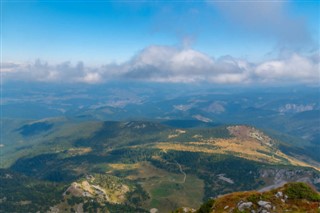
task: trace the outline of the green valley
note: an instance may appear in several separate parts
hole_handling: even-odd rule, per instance
[[[74,123],[66,119],[59,118],[44,122],[20,123],[21,127],[17,128],[5,137],[10,138],[20,138],[24,140],[23,144],[8,144],[4,157],[3,171],[7,171],[34,183],[30,186],[30,190],[36,190],[39,185],[46,183],[50,192],[50,187],[57,186],[48,195],[37,193],[29,199],[23,196],[13,196],[13,184],[1,185],[3,202],[11,208],[24,209],[29,212],[38,207],[37,200],[44,196],[55,196],[49,202],[43,201],[42,208],[50,212],[69,212],[73,211],[88,212],[106,211],[115,212],[122,208],[126,212],[146,212],[150,210],[160,212],[169,212],[181,206],[188,206],[197,209],[205,199],[237,191],[258,190],[262,191],[280,186],[287,182],[299,181],[303,180],[320,189],[320,176],[318,164],[306,157],[302,161],[279,150],[280,145],[292,146],[269,136],[264,132],[253,127],[241,125],[198,128],[176,128],[164,125],[158,122],[141,121],[119,122],[82,122]],[[20,179],[7,179],[21,184]],[[6,200],[8,196],[12,196],[11,201]]]

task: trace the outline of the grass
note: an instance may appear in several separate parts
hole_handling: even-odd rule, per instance
[[[178,207],[185,206],[196,208],[200,206],[204,192],[204,184],[201,180],[194,176],[188,175],[185,183],[183,184],[174,182],[179,179],[178,175],[174,174],[170,174],[166,177],[153,178],[152,180],[146,180],[144,187],[146,190],[150,192],[152,200],[149,204],[145,205],[145,207],[150,208],[157,208],[164,212],[169,212],[174,209]],[[154,205],[156,201],[156,205]]]
[[[255,139],[248,139],[244,140],[235,138],[228,139],[211,139],[199,141],[187,142],[159,142],[151,144],[155,147],[165,152],[170,150],[190,152],[196,152],[214,154],[229,154],[250,160],[258,162],[281,165],[292,165],[306,167],[311,167],[319,171],[320,171],[320,168],[311,165],[289,156],[285,154],[279,150],[276,150],[266,145],[264,145],[259,141]]]
[[[260,193],[255,191],[240,192],[236,192],[222,196],[223,197],[216,198],[214,206],[214,211],[212,208],[210,212],[226,212],[224,207],[229,206],[228,210],[234,208],[233,212],[240,212],[237,208],[237,205],[240,201],[251,202],[253,203],[251,210],[253,209],[257,210],[259,207],[258,202],[262,200],[269,202],[276,208],[278,212],[319,212],[318,207],[320,199],[320,194],[311,188],[308,184],[304,183],[288,183],[282,187],[269,191]],[[288,196],[288,199],[284,202],[280,200],[285,198],[279,198],[274,195],[279,191],[283,192],[283,194]],[[203,203],[204,210],[208,209],[208,205]],[[246,209],[242,212],[250,212],[250,209]]]
[[[156,188],[152,188],[150,192],[151,192],[152,197],[154,197],[160,199],[164,197],[168,197],[169,196],[174,192],[176,185],[174,183],[170,183],[166,182],[168,183],[162,183],[158,184]]]
[[[143,207],[147,209],[156,208],[160,210],[160,212],[170,212],[175,209],[182,206],[186,206],[196,208],[198,208],[202,202],[202,199],[204,195],[204,182],[195,176],[187,174],[186,183],[181,183],[184,177],[184,175],[180,173],[171,173],[153,166],[147,162],[139,162],[141,163],[129,164],[108,164],[109,168],[112,168],[113,172],[119,173],[130,174],[125,178],[129,179],[134,180],[138,182],[142,182],[143,189],[147,191],[151,197],[151,199],[143,204]],[[177,165],[177,172],[179,172],[179,169]]]

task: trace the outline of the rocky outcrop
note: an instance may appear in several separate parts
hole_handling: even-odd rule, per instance
[[[275,206],[272,206],[271,202],[264,201],[260,200],[259,202],[258,200],[258,204],[260,208],[258,209],[258,213],[269,213],[271,209],[272,210],[274,209],[273,207]]]
[[[239,211],[243,211],[247,209],[250,209],[252,207],[253,203],[251,202],[246,202],[240,201],[237,205]]]
[[[289,183],[281,187],[271,191],[261,192],[252,191],[250,192],[237,192],[225,195],[212,200],[210,200],[203,204],[197,212],[216,213],[223,213],[227,212],[231,213],[238,212],[263,213],[293,212],[318,212],[320,209],[320,193],[316,191],[306,183]],[[213,204],[208,206],[208,203]]]

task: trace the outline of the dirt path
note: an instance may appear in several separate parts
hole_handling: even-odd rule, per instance
[[[183,170],[181,165],[176,161],[175,161],[178,166],[180,171],[184,176],[183,181],[179,182],[183,184],[184,184],[186,180],[187,175],[186,174]]]

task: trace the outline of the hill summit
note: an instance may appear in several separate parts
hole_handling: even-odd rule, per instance
[[[316,213],[320,211],[320,193],[316,191],[306,183],[294,182],[296,183],[288,183],[281,187],[268,191],[262,193],[254,191],[240,192],[236,192],[219,197],[215,199],[211,199],[206,202],[197,210],[186,207],[179,208],[173,213],[228,213],[226,212],[235,213],[269,213],[292,212],[301,212]]]

